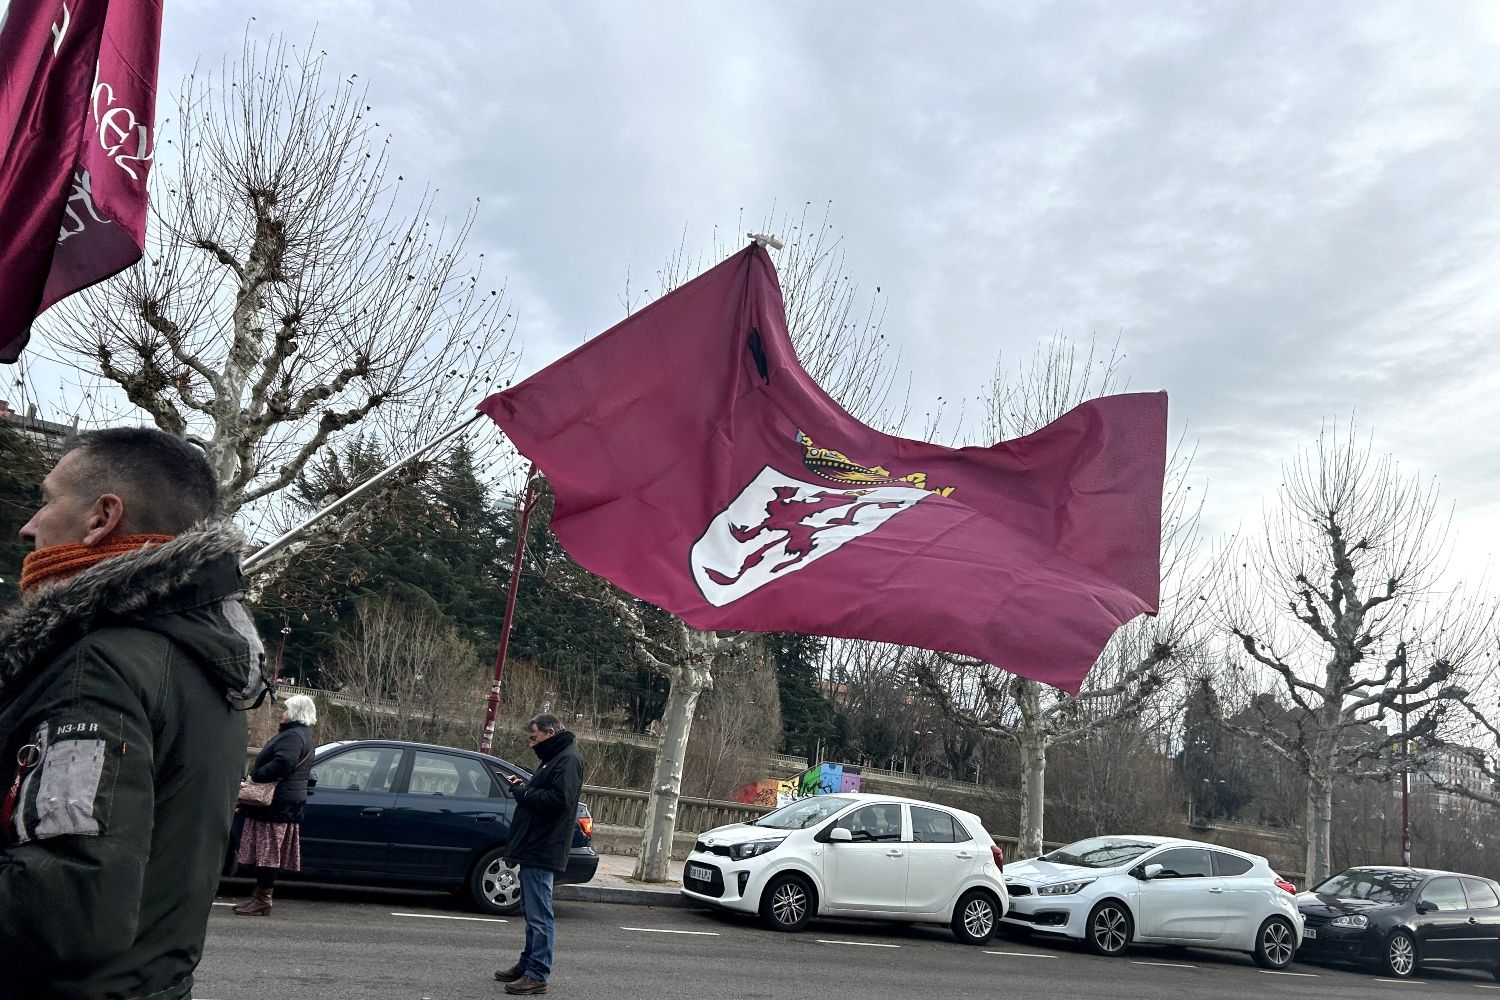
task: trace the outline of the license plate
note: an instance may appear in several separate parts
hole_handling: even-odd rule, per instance
[[[1318,936],[1318,932],[1314,929],[1304,929],[1304,939],[1316,939]]]
[[[695,865],[687,865],[687,874],[691,878],[703,881],[711,881],[713,873],[712,869],[703,866]]]

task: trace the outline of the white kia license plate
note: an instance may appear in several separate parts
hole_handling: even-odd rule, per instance
[[[1315,929],[1304,929],[1304,939],[1315,939],[1319,936]]]
[[[704,881],[711,881],[713,873],[711,869],[703,866],[695,865],[687,865],[687,873],[689,877]]]

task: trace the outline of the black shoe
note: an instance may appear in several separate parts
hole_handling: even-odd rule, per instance
[[[508,969],[495,971],[494,976],[495,980],[500,982],[507,983],[515,982],[523,977],[523,974],[518,966],[513,966]]]
[[[543,994],[547,992],[547,984],[524,976],[505,986],[505,993],[515,995],[522,995]]]

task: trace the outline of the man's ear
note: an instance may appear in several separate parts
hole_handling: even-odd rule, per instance
[[[81,540],[82,544],[92,546],[102,543],[115,533],[123,520],[125,511],[123,500],[117,494],[107,493],[99,497],[91,507],[85,519],[85,534]]]

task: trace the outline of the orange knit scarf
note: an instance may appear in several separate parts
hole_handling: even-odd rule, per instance
[[[67,543],[38,549],[25,557],[22,568],[21,591],[28,591],[42,583],[66,579],[107,559],[137,551],[148,545],[170,542],[174,536],[157,534],[137,534],[112,537],[101,543],[92,546],[81,543]]]

